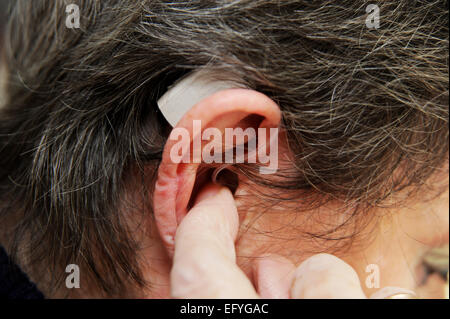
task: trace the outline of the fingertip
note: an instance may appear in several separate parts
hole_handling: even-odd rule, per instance
[[[201,189],[197,196],[195,200],[194,206],[201,202],[211,199],[217,196],[223,191],[227,188],[219,184],[209,183]]]
[[[295,271],[295,265],[288,259],[279,255],[273,254],[266,254],[257,259],[252,265],[253,271],[254,283],[261,298],[268,299],[288,299],[290,294],[289,290],[293,280]]]
[[[291,294],[292,298],[305,299],[365,299],[366,297],[362,290],[359,278],[355,270],[343,260],[333,255],[323,253],[312,256],[307,259],[296,269],[293,284],[291,290]]]

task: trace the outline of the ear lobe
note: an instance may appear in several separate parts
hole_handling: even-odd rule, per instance
[[[173,253],[174,239],[177,227],[187,212],[196,178],[199,161],[195,159],[195,154],[189,154],[189,158],[185,158],[185,162],[174,162],[170,152],[174,146],[180,147],[180,142],[183,149],[191,149],[195,140],[198,142],[198,137],[205,129],[213,127],[217,128],[222,132],[227,128],[234,128],[245,118],[251,115],[257,115],[264,120],[258,126],[262,128],[277,128],[282,117],[278,105],[265,95],[256,91],[247,89],[229,89],[215,93],[196,104],[183,116],[174,130],[181,128],[188,133],[189,138],[181,141],[169,138],[164,148],[162,160],[159,167],[153,198],[153,205],[156,223],[162,239],[170,255]],[[194,121],[201,121],[201,132],[196,129]]]

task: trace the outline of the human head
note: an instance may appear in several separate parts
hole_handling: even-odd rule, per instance
[[[338,241],[340,249],[349,244],[361,227],[374,217],[370,212],[373,208],[388,205],[394,196],[405,190],[413,197],[429,178],[446,166],[448,154],[448,12],[444,4],[403,1],[385,1],[380,5],[383,19],[380,30],[368,29],[365,24],[365,2],[345,1],[338,6],[331,1],[316,2],[257,0],[228,3],[204,1],[180,2],[148,1],[77,1],[81,15],[81,29],[66,28],[66,1],[25,1],[17,0],[11,13],[5,45],[4,58],[6,69],[6,103],[0,108],[0,215],[4,237],[0,240],[34,273],[61,273],[60,268],[72,263],[79,263],[95,284],[108,295],[119,295],[128,284],[144,285],[138,259],[139,241],[131,235],[134,226],[124,221],[124,209],[140,221],[150,219],[153,213],[153,193],[164,146],[172,128],[158,110],[156,102],[176,80],[195,70],[204,69],[216,80],[231,80],[238,85],[262,93],[279,106],[286,152],[290,154],[291,164],[270,177],[259,175],[254,165],[235,165],[233,169],[243,181],[260,186],[254,205],[295,206],[311,212],[331,201],[339,200],[352,209],[340,224],[310,236]]]

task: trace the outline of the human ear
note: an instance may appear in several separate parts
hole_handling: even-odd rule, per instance
[[[230,141],[220,135],[232,129],[239,128],[245,130],[250,127],[258,129],[258,134],[262,128],[270,132],[278,128],[281,117],[281,113],[277,104],[267,96],[254,90],[237,88],[220,90],[203,99],[188,110],[180,119],[173,130],[164,148],[162,159],[159,168],[153,196],[153,202],[156,224],[162,239],[170,255],[173,253],[174,238],[177,227],[187,213],[195,185],[199,166],[205,164],[202,158],[202,154],[206,147],[211,147],[219,142],[221,151],[226,151],[230,149]],[[207,144],[201,139],[206,135],[215,139]],[[258,148],[262,147],[258,142]]]

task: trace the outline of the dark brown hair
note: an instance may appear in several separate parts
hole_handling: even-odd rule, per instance
[[[223,78],[232,79],[266,94],[279,104],[289,144],[295,160],[294,170],[278,172],[282,182],[266,181],[246,164],[235,168],[255,182],[280,191],[304,192],[313,189],[323,199],[338,198],[360,206],[349,219],[369,216],[370,207],[382,205],[385,198],[409,186],[417,188],[448,160],[448,1],[380,1],[380,29],[368,29],[365,23],[367,2],[353,0],[337,1],[246,0],[234,1],[181,1],[77,0],[81,15],[81,29],[66,29],[65,1],[17,0],[11,11],[4,54],[7,71],[6,103],[0,110],[0,205],[1,237],[9,252],[21,258],[20,263],[32,272],[55,280],[48,287],[58,286],[66,264],[78,263],[98,287],[111,296],[123,295],[130,282],[145,285],[137,265],[137,242],[130,236],[119,211],[130,172],[137,169],[143,192],[151,191],[152,183],[170,127],[157,111],[156,102],[170,84],[193,69],[204,68]],[[145,215],[151,214],[151,200],[135,208]]]

